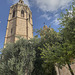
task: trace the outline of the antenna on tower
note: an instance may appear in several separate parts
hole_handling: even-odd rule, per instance
[[[44,25],[45,27],[45,23],[44,21]]]

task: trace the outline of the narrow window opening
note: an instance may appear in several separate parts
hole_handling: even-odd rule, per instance
[[[24,17],[24,11],[22,9],[21,13],[21,17]]]
[[[29,22],[30,20],[30,13],[29,15]]]
[[[15,17],[15,9],[13,12],[13,16],[11,17]]]
[[[13,28],[11,28],[11,35],[13,31]]]

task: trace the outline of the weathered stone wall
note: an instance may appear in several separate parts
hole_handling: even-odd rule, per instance
[[[67,67],[63,67],[61,70],[60,68],[60,75],[71,75],[71,74],[67,65],[65,66]],[[72,64],[71,67],[75,75],[75,64]]]
[[[60,69],[57,67],[55,67],[57,72],[57,75],[71,75],[71,74],[67,65],[64,67],[63,65],[62,69]],[[71,67],[74,73],[74,75],[75,75],[75,64],[71,64]]]
[[[20,36],[27,39],[33,38],[33,26],[32,17],[32,13],[29,8],[28,6],[23,3],[18,2],[18,3],[11,6],[10,9],[8,20],[7,28],[6,33],[5,40],[5,44],[11,42],[15,42],[19,39],[15,36]],[[23,14],[21,13],[22,9],[24,11],[24,16],[22,16]],[[15,11],[15,15],[13,18],[13,11]]]

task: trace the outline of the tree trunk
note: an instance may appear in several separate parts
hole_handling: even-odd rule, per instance
[[[69,70],[71,74],[72,75],[74,75],[73,71],[69,63],[68,64]]]

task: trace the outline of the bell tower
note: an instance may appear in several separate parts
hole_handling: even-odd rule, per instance
[[[16,42],[14,41],[18,40],[17,36],[20,36],[26,39],[34,38],[33,37],[33,28],[32,17],[32,13],[29,7],[25,4],[24,5],[24,1],[23,0],[19,0],[19,2],[11,6],[10,9],[8,20],[8,22],[6,32],[5,40],[5,44],[10,42],[11,43]]]

